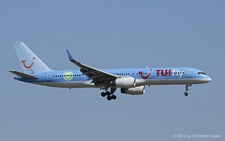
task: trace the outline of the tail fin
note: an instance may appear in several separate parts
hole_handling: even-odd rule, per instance
[[[24,72],[25,73],[30,74],[40,72],[44,72],[52,70],[48,68],[34,53],[22,42],[15,42],[14,45],[17,55],[19,59]]]

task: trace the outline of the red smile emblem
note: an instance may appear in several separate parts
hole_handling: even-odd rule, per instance
[[[139,71],[140,76],[144,79],[150,78],[149,77],[152,70],[151,68],[150,70],[147,75],[148,76],[144,76],[143,73],[143,71]]]
[[[23,65],[26,69],[29,69],[33,66],[34,62],[30,63],[32,64],[30,65],[29,66],[25,64],[26,62],[26,60],[21,60],[21,61]],[[35,60],[35,57],[33,57],[33,60]]]

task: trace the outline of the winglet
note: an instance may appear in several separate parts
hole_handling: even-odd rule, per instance
[[[76,62],[76,60],[74,59],[69,51],[70,50],[66,50],[70,61],[72,62]]]

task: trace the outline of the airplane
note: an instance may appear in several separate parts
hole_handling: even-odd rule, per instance
[[[117,98],[114,93],[118,87],[123,94],[137,95],[141,95],[145,93],[145,86],[158,85],[185,85],[185,90],[184,95],[188,96],[188,91],[190,86],[194,84],[201,84],[210,82],[212,79],[202,71],[198,69],[186,67],[179,67],[157,68],[136,68],[114,69],[99,69],[89,66],[78,61],[74,59],[69,50],[66,50],[69,60],[78,67],[81,69],[77,70],[52,70],[39,59],[23,42],[15,42],[14,45],[16,52],[23,70],[23,72],[12,70],[8,71],[16,75],[13,79],[25,82],[40,85],[52,87],[67,88],[99,88],[104,90],[101,94],[102,97],[106,97],[109,101]]]

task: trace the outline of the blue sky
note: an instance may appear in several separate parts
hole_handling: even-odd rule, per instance
[[[173,134],[222,135],[218,140],[224,140],[225,132],[224,73],[225,31],[225,1],[210,1],[206,0],[190,1],[102,1],[24,1],[13,1],[9,0],[1,2],[0,23],[1,71],[0,116],[0,140],[46,141],[51,140],[57,141],[86,140],[112,141],[117,140],[122,141],[127,140],[132,141],[165,140],[169,141],[175,140]],[[193,67],[203,70],[214,79],[210,83],[203,85],[194,85],[190,88],[189,97],[183,95],[186,86],[155,86],[147,87],[144,96],[133,96],[121,94],[117,91],[117,100],[110,102],[100,96],[101,91],[97,89],[64,89],[45,87],[22,83],[14,80],[14,75],[9,73],[8,70],[22,70],[12,44],[17,41],[22,41],[29,47],[52,69],[79,69],[67,59],[66,49],[69,49],[75,58],[84,63],[97,68],[117,68],[150,67]],[[211,137],[205,140],[216,140]],[[179,140],[188,140],[186,137]],[[194,137],[190,140],[199,140]]]

